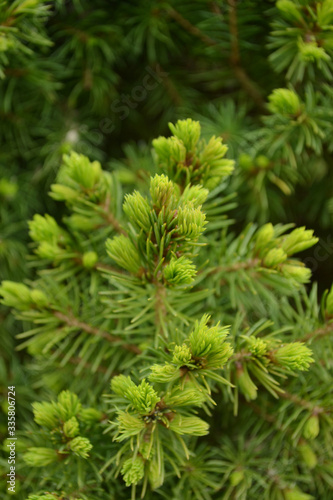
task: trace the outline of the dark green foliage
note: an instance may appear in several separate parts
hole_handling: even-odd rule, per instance
[[[1,392],[6,396],[8,384],[17,386],[17,499],[22,500],[69,500],[157,498],[196,500],[248,499],[287,500],[330,499],[333,480],[331,392],[333,311],[332,264],[333,171],[332,166],[333,110],[333,4],[332,0],[263,0],[110,2],[106,0],[0,0],[0,240],[2,345],[4,355],[0,365]],[[1,487],[6,490],[7,454],[1,460]],[[6,405],[2,405],[1,436],[7,438]]]

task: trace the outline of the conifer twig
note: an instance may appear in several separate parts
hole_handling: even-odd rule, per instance
[[[321,413],[329,413],[325,409],[306,400],[297,396],[297,395],[289,393],[288,391],[283,390],[283,392],[279,393],[279,397],[280,396],[285,399],[289,400],[296,404],[296,405],[301,406],[312,412],[312,414],[317,415]]]
[[[241,65],[238,37],[237,15],[237,11],[236,6],[237,0],[228,0],[229,8],[229,24],[231,39],[231,50],[230,61],[233,67],[234,73],[237,78],[244,89],[262,111],[265,109],[265,103],[262,97],[255,84],[248,75],[244,69]]]
[[[315,340],[324,336],[328,335],[333,332],[333,322],[327,324],[323,327],[321,327],[309,333],[300,339],[300,342],[306,342],[310,340],[311,339]]]
[[[228,266],[215,268],[212,272],[214,274],[222,272],[227,273],[234,272],[240,270],[245,270],[252,269],[256,267],[260,264],[260,259],[256,258],[252,259],[250,259],[246,261],[241,262],[237,262]]]
[[[69,358],[68,362],[74,365],[79,365],[81,362],[82,364],[83,359],[79,357],[74,357],[74,356]],[[97,372],[103,373],[107,373],[108,370],[107,367],[103,366],[98,366],[96,369]],[[92,366],[94,366],[90,363],[86,362],[85,361],[83,367],[91,371]],[[64,356],[58,356],[62,358]],[[56,351],[51,351],[53,353],[52,354]]]
[[[121,347],[127,350],[136,354],[140,354],[141,350],[136,346],[131,344],[123,343],[123,339],[121,337],[112,335],[109,333],[101,330],[91,325],[81,321],[71,314],[67,316],[59,311],[54,311],[53,315],[60,320],[64,322],[68,326],[80,329],[88,333],[105,339],[111,343],[116,342],[121,342]]]
[[[240,59],[238,39],[237,17],[236,8],[236,0],[229,0],[230,11],[229,14],[229,23],[231,38],[231,54],[230,59],[233,69],[235,75],[244,89],[261,110],[265,110],[265,103],[255,84],[248,75],[240,63]],[[225,55],[226,55],[225,51],[219,46],[217,41],[208,36],[195,26],[193,25],[177,11],[171,7],[168,11],[172,18],[190,34],[200,39],[207,46],[215,47]]]
[[[261,409],[261,407],[253,402],[244,401],[246,405],[252,408],[256,414],[260,416],[261,418],[269,423],[272,423],[279,430],[283,430],[282,426],[278,424],[277,419],[272,415]],[[289,432],[288,428],[286,432]]]
[[[168,11],[172,18],[189,33],[194,36],[195,36],[205,43],[206,45],[211,46],[216,46],[217,42],[208,36],[200,30],[200,29],[193,25],[177,11],[173,8],[169,8]]]
[[[121,226],[119,222],[113,214],[109,211],[110,201],[110,196],[108,195],[105,200],[104,204],[101,207],[103,211],[102,214],[103,218],[108,222],[114,227],[115,231],[121,234],[127,235],[127,233]]]
[[[155,69],[156,73],[158,71],[163,72],[163,76],[162,83],[167,91],[173,102],[176,106],[180,106],[181,105],[183,100],[181,96],[177,90],[174,84],[170,78],[169,78],[167,73],[163,70],[163,68],[159,63],[158,68],[155,65]]]

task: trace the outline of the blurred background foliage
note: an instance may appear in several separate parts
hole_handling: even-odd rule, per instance
[[[0,5],[0,122],[1,150],[0,154],[1,238],[0,254],[5,274],[22,271],[21,244],[27,237],[26,220],[33,212],[56,211],[46,194],[57,172],[62,155],[72,149],[102,161],[104,166],[131,172],[126,178],[132,185],[150,161],[150,140],[158,135],[168,133],[167,122],[189,116],[202,121],[204,134],[222,136],[229,148],[228,155],[237,161],[237,167],[228,191],[242,194],[242,205],[238,208],[237,217],[257,221],[284,221],[313,227],[324,240],[329,238],[332,219],[332,98],[332,2],[288,1],[170,1],[123,2],[100,0],[84,1],[1,0]],[[315,278],[325,279],[327,265],[325,261],[323,274],[316,265]]]
[[[209,0],[136,1],[84,0],[0,0],[0,266],[2,279],[23,280],[33,274],[27,255],[29,238],[27,221],[35,213],[50,213],[59,221],[63,215],[47,193],[57,174],[63,154],[72,150],[102,162],[104,169],[113,170],[129,190],[147,183],[152,164],[151,140],[161,134],[168,135],[168,122],[187,117],[200,120],[204,136],[220,135],[228,146],[228,157],[236,160],[236,167],[226,193],[238,193],[241,202],[231,214],[236,221],[235,230],[246,222],[284,222],[312,228],[320,239],[319,250],[310,249],[304,261],[313,271],[321,292],[331,284],[333,244],[332,232],[333,192],[332,138],[333,134],[333,1],[287,0]],[[1,309],[4,362],[0,372],[3,389],[15,372],[16,381],[25,385],[25,367],[13,353],[18,325]],[[27,406],[37,381],[31,380],[31,391],[22,388],[21,412]]]

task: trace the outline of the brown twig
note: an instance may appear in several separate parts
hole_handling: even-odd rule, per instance
[[[333,322],[327,324],[323,327],[317,329],[312,332],[309,333],[299,340],[301,342],[306,342],[312,339],[316,340],[333,332]]]
[[[276,417],[264,411],[260,406],[256,404],[251,401],[251,402],[244,401],[245,404],[253,409],[255,413],[261,417],[264,420],[270,423],[274,424],[275,427],[280,430],[283,430],[283,427],[279,424],[278,423]],[[286,432],[289,432],[288,428]]]
[[[112,225],[116,232],[120,233],[121,234],[127,235],[127,233],[121,226],[119,222],[115,217],[109,210],[110,206],[110,196],[107,196],[103,205],[100,205],[100,206],[102,210],[102,216],[108,223]]]
[[[211,273],[212,273],[216,274],[221,272],[225,273],[229,273],[234,272],[240,270],[246,270],[256,268],[260,263],[260,259],[256,258],[254,258],[246,261],[234,263],[229,266],[215,268]]]
[[[255,83],[251,79],[241,65],[241,61],[239,48],[239,44],[237,14],[237,7],[236,9],[237,0],[228,0],[229,8],[229,26],[231,38],[231,50],[230,61],[233,67],[234,72],[236,77],[244,89],[249,95],[257,105],[260,109],[265,110],[265,103]]]
[[[168,12],[173,19],[189,33],[194,36],[198,38],[206,44],[204,45],[212,46],[216,46],[217,42],[202,32],[200,29],[193,25],[177,11],[175,9],[171,8],[167,10],[169,11]]]
[[[80,365],[78,364],[82,363],[82,358],[78,357],[71,357],[69,360],[70,363],[76,365]],[[108,369],[106,367],[102,366],[98,366],[96,370],[98,372],[103,373],[107,373]],[[93,365],[91,363],[85,362],[83,366],[90,371]]]
[[[117,268],[101,262],[97,262],[93,267],[93,269],[98,270],[103,270],[118,273],[122,273],[124,272],[120,269],[117,269]],[[76,255],[78,256],[73,258],[74,262],[81,266],[83,266],[83,255],[79,253]]]
[[[172,79],[168,77],[168,73],[164,71],[163,67],[159,63],[158,65],[154,65],[154,69],[156,73],[163,73],[163,78],[161,78],[161,82],[164,87],[171,98],[172,102],[177,106],[181,105],[183,100],[172,80]]]
[[[120,342],[120,347],[136,354],[140,354],[141,350],[136,346],[131,344],[123,343],[123,338],[116,336],[112,335],[93,326],[84,322],[80,321],[74,316],[72,314],[68,315],[64,314],[59,311],[54,311],[53,315],[68,326],[71,327],[76,328],[92,335],[100,337],[106,339],[109,343]]]
[[[228,0],[230,9],[229,14],[229,25],[231,37],[231,51],[230,60],[235,76],[243,88],[262,111],[266,111],[265,102],[255,83],[254,83],[241,65],[238,38],[237,16],[236,5],[236,0]],[[211,47],[215,47],[226,56],[226,51],[219,46],[218,42],[205,34],[198,28],[192,24],[178,12],[171,7],[168,11],[171,17],[190,34],[198,38],[206,45]]]
[[[279,396],[290,401],[291,401],[298,406],[301,406],[312,412],[313,415],[317,415],[323,413],[329,413],[328,411],[323,408],[308,401],[299,397],[299,396],[290,393],[284,390],[284,392],[279,393]]]

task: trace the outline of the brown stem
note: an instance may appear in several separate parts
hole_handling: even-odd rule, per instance
[[[206,45],[211,46],[217,46],[217,42],[202,32],[200,29],[193,25],[185,18],[178,12],[175,9],[171,8],[167,10],[169,11],[168,12],[173,19],[189,33],[194,36],[195,36],[205,43]]]
[[[253,100],[261,110],[265,110],[265,103],[255,83],[251,79],[241,65],[239,45],[237,14],[237,7],[236,9],[237,0],[228,0],[229,8],[229,26],[231,38],[231,49],[230,62],[233,67],[234,73],[243,88]]]
[[[27,69],[15,68],[7,68],[3,70],[6,76],[8,76],[18,78],[26,76],[30,73],[29,72]]]
[[[70,363],[75,365],[79,365],[82,361],[82,358],[78,357],[71,357],[69,360]],[[98,366],[96,371],[102,373],[106,373],[108,369],[106,367],[102,366]],[[92,366],[94,366],[90,363],[86,362],[84,364],[84,368],[91,370]]]
[[[78,357],[72,357],[68,359],[69,363],[70,363],[74,365],[79,365],[81,362],[82,364],[82,358]],[[108,369],[104,366],[98,366],[96,370],[98,372],[102,373],[106,373]],[[85,362],[83,365],[85,369],[91,370],[92,366],[93,366],[91,363]],[[53,350],[50,352],[53,354],[57,351]],[[65,356],[57,356],[62,359]]]
[[[316,340],[333,332],[333,322],[327,324],[323,327],[321,327],[306,335],[302,338],[298,340],[301,342],[306,342],[312,339]]]
[[[266,110],[265,103],[256,85],[247,74],[243,67],[241,66],[239,50],[236,4],[236,0],[229,0],[230,11],[229,12],[229,25],[231,37],[231,52],[230,61],[235,75],[241,85],[254,101],[261,110]],[[219,46],[218,42],[208,36],[198,28],[192,24],[178,12],[171,7],[168,11],[171,17],[190,34],[200,39],[206,46],[214,46],[221,52],[226,55],[225,51]]]
[[[59,311],[54,311],[53,315],[68,326],[79,329],[85,332],[105,339],[110,343],[117,342],[121,342],[120,347],[136,354],[140,354],[141,350],[137,346],[125,343],[123,343],[123,339],[121,337],[112,335],[109,333],[101,330],[91,325],[78,320],[78,319],[71,314],[67,316]]]
[[[127,232],[122,228],[120,224],[117,220],[112,213],[105,213],[104,217],[114,228],[118,233],[122,234],[127,235]]]
[[[93,269],[98,270],[104,270],[112,272],[121,273],[123,273],[123,271],[107,264],[105,264],[101,262],[97,262],[93,267]],[[75,257],[73,258],[74,262],[80,265],[81,266],[83,266],[83,255],[79,253],[78,252],[77,257]]]
[[[328,411],[323,408],[312,403],[308,401],[286,391],[279,393],[279,396],[283,398],[291,401],[296,404],[296,405],[301,406],[312,412],[312,414],[317,415],[321,413],[328,413]]]
[[[118,274],[125,274],[123,270],[122,269],[118,269],[112,266],[99,262],[97,262],[94,267],[94,268],[98,270],[99,269],[108,271],[115,272]]]
[[[121,234],[127,235],[127,232],[123,229],[118,221],[113,214],[109,211],[110,205],[110,198],[111,197],[107,196],[103,205],[101,205],[102,213],[102,217],[111,225],[112,225],[115,230],[116,231]]]
[[[170,97],[171,97],[172,102],[177,106],[181,105],[183,100],[172,80],[168,77],[168,73],[164,71],[163,67],[159,63],[158,65],[154,65],[154,70],[158,73],[163,72],[163,76],[162,83]]]
[[[283,430],[283,427],[278,424],[276,418],[272,415],[262,410],[260,406],[256,404],[251,401],[251,402],[244,401],[246,405],[252,408],[256,414],[258,414],[261,418],[270,423],[274,424],[275,427],[280,430]],[[289,432],[288,430],[287,428],[287,432]]]
[[[257,258],[253,258],[246,261],[235,263],[228,266],[222,267],[218,267],[211,271],[211,275],[213,272],[214,274],[222,272],[227,273],[234,272],[240,270],[244,270],[251,269],[256,267],[260,264],[261,260]]]
[[[245,358],[250,358],[254,355],[251,352],[241,351],[234,353],[232,357],[230,359],[231,361],[235,361],[237,363],[239,362]]]

